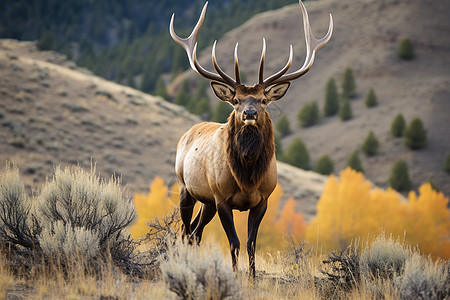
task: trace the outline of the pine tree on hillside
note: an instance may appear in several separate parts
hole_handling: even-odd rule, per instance
[[[409,174],[408,167],[405,161],[401,160],[398,160],[394,165],[391,170],[391,174],[389,178],[389,185],[394,189],[401,192],[402,191],[408,191],[412,189],[412,183],[410,179]]]
[[[337,114],[337,113],[339,109],[339,97],[337,87],[334,78],[330,77],[328,81],[326,87],[325,97],[324,112],[324,116],[331,116]]]
[[[275,151],[277,160],[281,161],[285,161],[283,159],[283,151],[282,146],[281,139],[279,135],[280,134],[274,134]]]
[[[379,143],[373,131],[370,131],[363,144],[362,147],[363,152],[368,156],[374,156],[377,152],[379,145]]]
[[[187,107],[191,99],[190,93],[190,89],[189,84],[187,80],[184,80],[182,84],[180,89],[175,99],[175,103],[182,106]]]
[[[414,52],[413,46],[411,40],[408,38],[404,38],[400,43],[399,48],[397,53],[399,57],[405,60],[409,60],[413,59],[415,55]]]
[[[310,162],[309,153],[303,141],[299,137],[295,139],[294,139],[287,149],[284,154],[284,160],[285,162],[297,167],[307,170],[310,168]]]
[[[376,96],[373,88],[371,88],[368,93],[365,99],[365,103],[368,108],[370,108],[376,106],[378,103],[377,98]]]
[[[283,114],[276,123],[275,125],[276,129],[282,138],[283,137],[284,137],[292,132],[290,128],[290,124],[288,118]]]
[[[347,166],[358,172],[364,173],[364,171],[360,160],[358,155],[357,151],[354,151],[350,156],[347,161]]]
[[[450,174],[450,153],[449,153],[446,158],[444,165],[444,170],[448,173]]]
[[[411,122],[409,126],[405,129],[404,135],[404,139],[405,145],[409,147],[411,149],[416,150],[424,148],[426,146],[427,140],[426,132],[424,128],[423,124],[420,118],[416,118],[411,121]]]
[[[341,100],[339,111],[339,116],[342,121],[346,121],[351,119],[353,116],[353,115],[350,102],[348,99],[349,98],[345,98]]]
[[[300,126],[303,127],[308,127],[313,125],[317,123],[319,119],[319,111],[318,106],[316,101],[312,101],[312,102],[305,104],[300,110],[298,114],[298,118]]]
[[[356,84],[354,76],[353,71],[350,67],[347,67],[344,72],[343,76],[342,85],[342,93],[343,97],[348,99],[352,98],[356,96]]]
[[[322,155],[318,160],[315,166],[314,171],[320,174],[325,175],[330,175],[334,170],[334,166],[333,162],[329,157],[328,155]]]
[[[155,95],[159,96],[166,100],[168,99],[168,97],[167,88],[164,80],[160,77],[157,82],[156,84],[155,91]]]
[[[392,136],[395,137],[401,137],[403,134],[405,129],[406,123],[404,118],[402,114],[398,114],[395,118],[391,124],[391,129],[390,131]]]

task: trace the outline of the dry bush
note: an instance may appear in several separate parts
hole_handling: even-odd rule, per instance
[[[375,238],[371,245],[367,244],[361,255],[359,263],[361,271],[364,277],[369,279],[379,277],[383,279],[392,279],[396,275],[402,273],[405,265],[405,263],[409,256],[411,251],[410,247],[401,242],[392,238],[386,239],[383,234]]]
[[[0,174],[0,243],[5,243],[13,247],[19,246],[28,248],[32,247],[35,242],[35,237],[33,231],[33,223],[31,218],[29,218],[32,204],[30,199],[25,191],[24,184],[20,178],[18,168],[7,162],[4,174]]]
[[[394,282],[402,299],[450,299],[450,266],[448,262],[444,263],[440,260],[434,262],[429,258],[425,258],[416,253],[415,253],[405,262],[404,271],[402,275],[397,277]]]
[[[204,244],[200,247],[177,240],[175,246],[169,248],[166,259],[163,260],[160,267],[164,281],[170,291],[174,292],[180,299],[224,299],[229,297],[233,298],[238,297],[238,286],[236,280],[236,276],[233,271],[229,262],[224,260],[221,249],[215,246],[206,247]]]
[[[57,167],[54,177],[46,183],[42,191],[37,197],[30,199],[25,192],[23,184],[20,178],[18,169],[7,163],[5,173],[0,176],[0,242],[8,245],[8,249],[15,258],[13,265],[21,261],[33,261],[38,264],[41,260],[41,254],[47,262],[56,258],[66,262],[76,254],[87,259],[105,261],[111,257],[114,264],[129,272],[138,272],[140,267],[137,261],[141,259],[137,255],[135,243],[125,229],[135,220],[136,214],[135,209],[130,197],[123,190],[115,177],[108,181],[100,179],[95,173],[95,167],[88,172],[79,167],[73,167],[62,170]]]

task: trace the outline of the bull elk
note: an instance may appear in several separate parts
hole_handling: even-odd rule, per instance
[[[266,49],[266,44],[264,39],[259,68],[259,82],[252,86],[241,84],[236,44],[234,55],[234,67],[235,79],[225,73],[219,66],[216,59],[216,41],[212,48],[212,62],[216,72],[209,71],[200,65],[196,57],[198,35],[204,19],[208,2],[204,6],[198,22],[188,38],[180,38],[173,30],[174,13],[170,22],[170,33],[173,39],[185,49],[192,69],[200,75],[210,80],[213,92],[219,99],[232,105],[234,109],[225,124],[206,122],[195,125],[181,137],[177,146],[175,169],[180,187],[180,211],[184,228],[183,235],[200,242],[204,228],[212,219],[217,212],[230,245],[233,270],[236,271],[240,244],[234,225],[232,210],[249,211],[248,220],[248,235],[247,246],[250,276],[255,277],[255,248],[258,229],[267,208],[268,199],[277,184],[277,172],[272,122],[271,118],[266,108],[272,101],[276,101],[284,96],[292,81],[304,75],[312,66],[316,52],[330,40],[333,28],[333,22],[331,14],[328,32],[322,39],[316,39],[313,35],[310,27],[308,15],[303,3],[299,0],[303,16],[306,45],[306,58],[302,67],[295,72],[287,73],[293,61],[293,49],[291,44],[288,62],[280,71],[264,79],[263,73]],[[191,223],[194,206],[197,201],[201,202],[200,211]]]

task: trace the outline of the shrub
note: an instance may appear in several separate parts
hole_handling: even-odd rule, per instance
[[[23,185],[20,180],[17,169],[11,170],[8,165],[5,174],[1,176],[0,191],[0,238],[15,247],[21,246],[31,251],[42,253],[48,258],[62,258],[70,261],[75,254],[88,258],[106,258],[108,253],[116,265],[130,272],[137,271],[139,267],[134,260],[135,243],[126,232],[126,227],[134,221],[136,213],[130,198],[124,193],[117,180],[113,178],[107,182],[95,175],[95,168],[88,172],[79,167],[67,168],[63,170],[57,168],[54,176],[44,187],[32,204],[24,192]]]
[[[350,156],[347,161],[346,167],[347,166],[358,172],[364,173],[364,171],[360,160],[358,155],[357,151],[354,151]]]
[[[353,74],[353,70],[349,67],[347,67],[344,72],[343,76],[342,85],[342,94],[344,98],[348,99],[352,98],[356,96],[356,86],[355,79]]]
[[[337,114],[337,113],[339,109],[339,97],[337,87],[334,79],[330,78],[327,83],[326,88],[325,96],[324,113],[325,116],[331,116]]]
[[[444,170],[448,173],[450,174],[450,153],[448,154],[447,155],[444,165]]]
[[[415,55],[414,52],[413,46],[411,40],[408,38],[404,38],[400,43],[399,48],[397,53],[399,57],[405,60],[409,60],[413,59]]]
[[[409,126],[405,129],[404,136],[404,141],[405,145],[414,150],[416,150],[421,149],[425,147],[427,142],[426,132],[424,128],[423,124],[420,118],[414,118],[411,122]]]
[[[298,117],[299,123],[301,127],[308,127],[313,125],[317,123],[319,119],[319,111],[318,106],[316,101],[311,101],[313,102],[308,103],[303,106],[299,112]]]
[[[398,191],[407,191],[411,190],[412,186],[412,183],[409,177],[409,173],[407,163],[402,160],[398,160],[394,165],[391,170],[391,174],[389,178],[389,185],[394,189]]]
[[[288,118],[283,114],[276,123],[275,126],[278,132],[281,136],[281,137],[285,137],[287,135],[291,133],[290,124]]]
[[[351,108],[350,101],[346,98],[345,98],[341,101],[339,111],[339,116],[342,121],[346,121],[352,118],[353,116],[352,110]]]
[[[230,264],[223,259],[222,255],[222,251],[217,247],[208,250],[205,244],[200,247],[184,243],[179,240],[169,250],[166,259],[161,262],[160,268],[162,273],[162,277],[169,290],[175,293],[181,299],[221,299],[238,296],[238,288],[235,276]]]
[[[405,120],[402,114],[398,114],[395,118],[391,124],[391,128],[390,131],[392,136],[395,137],[401,137],[403,134],[406,125]]]
[[[54,49],[55,45],[54,38],[52,33],[47,31],[43,33],[37,44],[37,47],[41,50],[50,50]]]
[[[364,277],[367,279],[376,278],[389,279],[393,279],[395,275],[402,274],[405,263],[409,256],[410,250],[405,244],[395,240],[391,237],[387,240],[383,233],[382,235],[377,236],[371,244],[367,244],[360,257],[360,268]]]
[[[377,98],[373,89],[374,88],[370,89],[365,99],[365,103],[368,108],[369,108],[376,106],[378,103]]]
[[[332,161],[329,157],[328,155],[324,155],[320,157],[316,164],[314,171],[320,174],[325,175],[330,175],[334,170],[334,165]]]
[[[294,139],[285,152],[284,157],[285,162],[286,162],[292,165],[306,170],[310,168],[309,162],[310,158],[309,157],[309,153],[303,141],[299,137],[295,139]]]
[[[376,137],[373,132],[374,131],[370,131],[363,144],[362,147],[363,152],[368,156],[374,156],[377,152],[379,145],[379,143]]]
[[[450,296],[450,290],[449,286],[450,282],[450,270],[448,265],[442,263],[442,261],[438,260],[434,262],[429,258],[425,258],[416,253],[415,253],[406,261],[403,274],[395,279],[394,284],[399,291],[401,299],[448,299]]]
[[[30,215],[32,203],[25,191],[24,184],[20,178],[18,168],[7,163],[5,171],[0,177],[0,242],[5,242],[11,245],[15,246],[19,245],[30,249],[35,243],[35,234],[33,230],[33,225],[29,217]]]

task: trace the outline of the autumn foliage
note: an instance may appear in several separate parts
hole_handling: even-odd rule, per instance
[[[407,200],[392,189],[383,190],[372,187],[371,183],[365,180],[364,175],[348,168],[341,172],[339,178],[331,174],[327,184],[317,205],[317,215],[309,225],[306,234],[306,239],[317,244],[325,250],[345,249],[351,241],[361,237],[369,240],[383,232],[396,236],[405,237],[405,241],[412,246],[419,246],[420,250],[435,257],[441,257],[447,260],[450,256],[450,212],[447,207],[449,199],[442,194],[433,190],[430,184],[426,183],[419,188],[419,195],[411,191]]]
[[[437,192],[427,183],[421,186],[418,194],[410,192],[407,200],[391,188],[384,190],[373,187],[363,174],[348,168],[341,172],[339,177],[331,175],[317,204],[317,214],[310,224],[306,224],[301,213],[297,212],[295,199],[291,198],[285,202],[281,202],[282,188],[278,185],[270,197],[268,209],[260,227],[257,240],[258,244],[257,248],[264,251],[283,249],[285,236],[291,232],[295,239],[305,239],[325,251],[336,251],[336,249],[344,249],[355,239],[371,240],[382,233],[405,238],[405,242],[412,246],[419,246],[421,251],[434,257],[450,258],[450,212],[447,206],[449,199],[442,194]],[[134,238],[141,238],[149,229],[145,222],[166,215],[178,205],[178,188],[176,184],[169,190],[161,178],[156,178],[151,185],[148,195],[137,194],[134,200],[139,218],[130,231]],[[203,235],[205,240],[212,239],[218,242],[226,249],[228,242],[217,215],[206,227]],[[242,243],[244,246],[247,238],[247,224],[248,212],[234,211],[235,228]]]
[[[306,229],[306,224],[301,213],[296,212],[295,202],[293,198],[288,199],[282,207],[280,202],[282,194],[282,190],[281,186],[277,186],[269,199],[269,205],[265,216],[261,224],[257,239],[258,249],[271,250],[283,248],[285,236],[290,233],[297,239],[302,238]],[[178,187],[176,184],[170,189],[166,186],[161,178],[156,178],[150,186],[150,190],[148,194],[136,194],[134,201],[138,215],[138,219],[129,230],[133,237],[137,239],[142,237],[148,232],[149,228],[145,223],[152,220],[156,217],[161,217],[166,215],[173,210],[179,201]],[[203,236],[205,240],[212,239],[220,243],[225,247],[228,247],[228,242],[217,215],[205,228]],[[236,230],[242,243],[246,244],[247,234],[247,226],[248,212],[244,212],[234,211],[234,218]],[[199,204],[194,214],[198,211]]]

